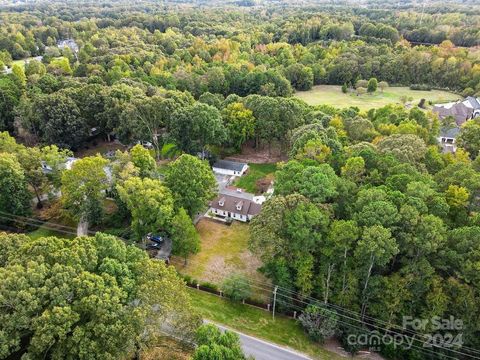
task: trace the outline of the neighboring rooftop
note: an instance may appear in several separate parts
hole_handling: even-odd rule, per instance
[[[472,117],[474,108],[466,105],[464,102],[452,103],[445,104],[441,105],[435,105],[432,110],[437,113],[440,119],[443,119],[450,116],[454,118],[456,125],[460,126]]]
[[[440,131],[440,137],[449,138],[456,138],[460,131],[461,130],[457,127],[452,127],[454,128],[442,128]]]
[[[213,168],[216,168],[229,170],[241,172],[247,164],[245,163],[236,162],[227,160],[218,160],[218,161],[214,163]]]

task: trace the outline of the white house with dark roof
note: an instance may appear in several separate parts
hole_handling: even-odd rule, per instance
[[[219,194],[219,196],[210,202],[210,208],[209,212],[215,217],[223,219],[228,219],[228,218],[245,222],[250,220],[261,211],[262,205],[248,199],[225,194]]]
[[[241,176],[247,171],[248,167],[247,163],[243,163],[226,160],[219,160],[213,164],[212,169],[214,173],[223,175],[236,176]]]

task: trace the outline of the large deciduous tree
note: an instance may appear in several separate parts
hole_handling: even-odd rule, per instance
[[[3,214],[3,216],[27,215],[30,211],[31,194],[28,190],[27,182],[24,171],[16,158],[13,154],[4,153],[0,152],[0,210]]]
[[[121,200],[124,202],[131,213],[132,219],[132,228],[138,241],[140,240],[148,233],[169,230],[170,224],[173,214],[173,199],[170,191],[161,181],[147,178],[142,179],[138,177],[130,177],[121,184],[117,184],[117,190]]]
[[[207,202],[214,196],[217,190],[217,184],[212,171],[207,162],[201,160],[196,157],[187,154],[183,154],[179,158],[169,165],[165,175],[165,182],[172,192],[174,197],[175,201],[177,207],[183,207],[192,218],[206,206]]]
[[[200,238],[193,224],[191,219],[183,208],[180,208],[172,219],[171,229],[173,245],[172,250],[173,254],[183,257],[185,267],[187,264],[187,259],[189,255],[198,253],[200,250]]]
[[[108,185],[108,178],[105,171],[108,161],[99,155],[92,157],[86,157],[75,162],[72,166],[70,170],[66,170],[62,175],[62,185],[61,189],[62,193],[62,200],[66,209],[72,214],[72,216],[80,222],[97,223],[101,220],[103,213],[103,201]]]
[[[161,262],[150,260],[142,250],[129,246],[111,236],[99,233],[92,237],[79,237],[73,240],[50,237],[33,240],[23,235],[10,235],[2,233],[0,237],[0,319],[2,326],[0,333],[0,358],[16,357],[62,359],[118,359],[138,355],[141,349],[150,346],[152,339],[160,335],[163,327],[190,340],[199,322],[193,310],[183,282],[176,274],[173,268],[168,268]]]
[[[172,120],[169,126],[170,133],[180,148],[186,152],[193,153],[205,150],[206,145],[220,145],[225,139],[226,134],[219,110],[212,106],[201,103],[195,103],[194,105],[183,107],[179,109],[172,114]]]

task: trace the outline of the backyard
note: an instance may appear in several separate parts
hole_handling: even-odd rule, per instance
[[[261,274],[256,269],[262,265],[260,260],[256,257],[248,250],[249,228],[247,224],[234,221],[230,226],[208,219],[202,219],[197,225],[197,230],[201,239],[201,251],[197,254],[189,257],[187,266],[184,267],[184,262],[183,258],[173,256],[171,261],[182,274],[187,275],[201,282],[208,282],[220,285],[227,276],[236,273],[240,273],[255,281],[268,282],[268,280]],[[263,294],[254,291],[256,297],[263,298]]]
[[[257,164],[253,163],[249,163],[249,168],[247,173],[241,177],[236,180],[235,185],[236,186],[243,189],[248,192],[253,193],[260,193],[259,189],[256,182],[264,178],[267,184],[274,178],[274,174],[277,168],[276,163]]]
[[[341,86],[333,85],[319,85],[308,91],[299,91],[294,95],[311,105],[318,105],[325,104],[340,108],[352,106],[358,107],[362,110],[367,110],[371,108],[378,108],[393,103],[401,103],[401,97],[413,98],[412,103],[417,104],[423,97],[428,102],[439,103],[457,100],[461,97],[453,93],[441,90],[422,91],[412,90],[407,87],[392,87],[386,88],[383,92],[379,89],[373,94],[365,94],[358,96],[353,92],[345,94],[341,91]]]

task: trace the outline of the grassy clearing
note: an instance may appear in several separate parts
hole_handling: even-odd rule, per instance
[[[261,274],[257,270],[262,264],[260,260],[253,255],[248,249],[249,231],[248,225],[243,223],[235,222],[230,226],[211,220],[203,219],[196,225],[201,239],[201,252],[190,257],[186,267],[183,266],[183,259],[178,257],[173,257],[172,262],[181,273],[190,276],[200,282],[209,282],[220,285],[227,276],[236,273],[244,274],[247,278],[264,282],[269,281]],[[254,298],[262,299],[267,295],[258,292],[254,292]]]
[[[407,87],[391,87],[386,89],[383,93],[379,90],[373,94],[366,94],[358,96],[354,93],[350,93],[346,94],[342,93],[340,86],[332,85],[319,85],[308,91],[297,92],[295,95],[310,105],[316,105],[325,104],[340,108],[352,106],[356,106],[363,110],[367,110],[371,108],[378,108],[393,103],[401,103],[400,98],[404,96],[413,98],[412,104],[417,104],[423,98],[434,103],[438,103],[452,101],[459,99],[460,97],[453,93],[441,90],[421,91],[411,90]]]
[[[345,359],[339,355],[329,352],[309,339],[305,334],[300,326],[295,320],[279,315],[273,321],[270,313],[250,306],[232,302],[207,293],[203,293],[197,290],[189,289],[192,297],[194,306],[203,318],[208,319],[223,324],[241,332],[284,346],[306,353],[316,359],[329,360],[334,360]]]
[[[251,193],[257,193],[258,191],[256,184],[258,180],[268,177],[271,177],[272,179],[277,167],[276,163],[262,164],[258,164],[250,163],[248,172],[243,176],[237,179],[235,185]]]
[[[72,234],[68,234],[64,232],[60,231],[57,231],[43,228],[38,228],[38,229],[26,234],[28,236],[32,239],[35,240],[44,237],[54,236],[56,237],[73,239],[75,236]],[[67,230],[70,231],[74,231],[72,230]]]

